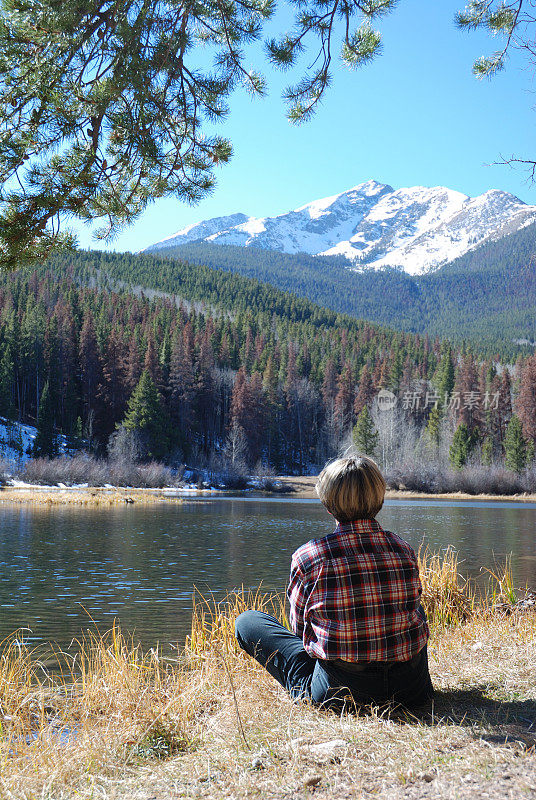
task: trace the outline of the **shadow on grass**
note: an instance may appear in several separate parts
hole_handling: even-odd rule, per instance
[[[400,709],[393,710],[390,715],[391,720],[404,724],[413,721],[421,724],[434,726],[448,724],[475,728],[478,733],[478,737],[492,744],[501,744],[512,743],[521,744],[528,748],[536,748],[536,700],[495,699],[489,695],[496,687],[483,685],[465,689],[446,691],[436,690],[434,700],[422,707],[411,711]]]

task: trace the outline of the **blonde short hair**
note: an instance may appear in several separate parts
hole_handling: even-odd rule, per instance
[[[352,456],[338,459],[326,465],[318,477],[316,485],[316,491],[322,503],[338,522],[349,522],[356,519],[369,518],[374,518],[383,506],[386,483],[376,463],[370,458],[366,456]]]

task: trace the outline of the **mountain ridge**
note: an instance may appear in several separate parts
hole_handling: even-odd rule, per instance
[[[303,253],[310,255],[341,256],[348,261],[348,268],[361,271],[392,267],[410,275],[422,275],[434,271],[486,242],[496,240],[519,230],[536,220],[536,206],[528,205],[510,193],[493,189],[473,198],[445,187],[414,187],[395,189],[389,185],[370,180],[338,194],[310,202],[292,211],[272,217],[255,218],[240,212],[195,223],[146,248],[142,252],[157,252],[180,245],[203,241],[212,244],[271,250],[292,254]]]

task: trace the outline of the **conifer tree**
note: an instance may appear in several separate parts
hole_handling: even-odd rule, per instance
[[[159,358],[159,362],[161,373],[163,390],[166,397],[168,397],[170,364],[171,358],[171,341],[169,333],[169,328],[166,328],[166,330],[160,351]]]
[[[80,335],[79,356],[79,366],[81,389],[81,396],[84,414],[84,419],[88,419],[91,410],[96,411],[98,407],[99,391],[103,382],[102,367],[92,315],[89,311],[84,316]]]
[[[148,371],[144,369],[138,384],[128,402],[127,411],[122,424],[127,431],[135,432],[139,437],[145,450],[145,456],[152,459],[163,459],[169,451],[170,446],[169,425],[155,384]]]
[[[230,420],[231,428],[239,428],[245,435],[247,446],[246,461],[253,464],[259,459],[265,423],[265,412],[266,404],[263,384],[261,376],[256,372],[248,382],[244,367],[241,367],[236,376],[231,399]]]
[[[147,345],[144,360],[144,370],[148,371],[153,381],[159,392],[162,392],[163,382],[162,372],[159,358],[157,355],[155,343],[153,334],[150,331],[147,338]]]
[[[83,440],[83,425],[82,420],[80,416],[78,416],[76,422],[73,433],[74,442],[74,446],[78,449],[82,448]]]
[[[57,437],[55,433],[53,405],[49,383],[48,380],[44,385],[40,400],[39,409],[37,420],[37,433],[34,441],[32,453],[33,457],[56,457],[58,454],[58,446]]]
[[[397,346],[392,361],[388,381],[391,390],[395,392],[399,389],[404,367],[402,350]]]
[[[255,97],[265,94],[265,79],[245,64],[245,44],[261,40],[264,26],[277,8],[273,0],[250,0],[246,3],[210,3],[142,2],[94,0],[60,3],[55,0],[11,0],[3,4],[0,31],[0,62],[3,66],[0,87],[0,126],[3,132],[0,180],[11,188],[0,196],[0,262],[9,269],[48,254],[54,246],[73,243],[73,237],[57,231],[63,216],[103,222],[97,234],[102,238],[113,235],[121,226],[136,219],[153,199],[171,194],[185,202],[197,202],[213,189],[215,167],[230,161],[232,144],[220,136],[208,135],[204,127],[227,116],[229,95],[240,83]],[[343,4],[312,1],[305,14],[299,5],[295,7],[294,31],[266,42],[267,61],[281,68],[292,67],[303,48],[313,41],[312,65],[285,94],[292,122],[310,118],[330,81],[336,34],[342,38],[341,56],[348,66],[357,68],[374,57],[380,48],[380,35],[370,24],[393,8],[397,0],[369,0]],[[197,57],[201,48],[206,57]]]
[[[507,425],[512,415],[512,407],[511,392],[512,394],[510,373],[508,369],[504,367],[498,392],[499,391],[496,416],[500,442],[502,443],[506,434]]]
[[[128,344],[126,364],[125,365],[125,384],[129,392],[133,392],[139,382],[143,369],[143,363],[141,357],[139,346],[139,341],[134,331]]]
[[[472,438],[466,423],[461,423],[455,431],[452,443],[449,450],[449,459],[452,466],[456,469],[461,469],[466,463],[472,448]]]
[[[443,415],[439,403],[432,408],[429,416],[426,428],[430,441],[436,448],[439,446],[440,440],[441,421]]]
[[[376,430],[374,423],[366,405],[362,410],[353,429],[352,436],[354,443],[359,452],[371,457],[375,457],[375,452],[379,442],[379,434]]]
[[[247,431],[250,455],[253,465],[260,459],[266,424],[266,399],[261,375],[257,372],[254,372],[249,382],[248,392],[249,408],[249,423]]]
[[[56,319],[56,349],[55,353],[54,370],[56,380],[50,387],[55,398],[58,428],[71,432],[76,419],[76,390],[75,379],[77,375],[77,364],[78,360],[76,350],[75,322],[65,298],[59,298],[53,313]]]
[[[458,411],[458,423],[464,423],[470,433],[480,428],[483,422],[479,377],[473,355],[469,350],[464,357],[461,364],[456,377],[455,389],[459,392],[460,402],[460,408]]]
[[[455,381],[455,373],[453,364],[451,347],[447,345],[445,352],[438,368],[436,382],[439,399],[438,406],[444,408],[448,404],[448,400],[454,387]]]
[[[334,400],[337,393],[337,375],[334,363],[333,358],[329,357],[325,363],[322,386],[322,395],[325,407],[331,414],[333,411]]]
[[[118,329],[113,328],[106,343],[104,353],[102,370],[104,383],[103,388],[103,404],[107,411],[108,420],[104,415],[102,422],[102,428],[105,435],[111,434],[114,429],[116,421],[120,420],[124,415],[129,394],[126,383],[127,357],[126,345]]]
[[[352,415],[355,393],[351,365],[346,362],[337,381],[338,390],[334,402],[334,420],[336,428],[341,438],[345,434],[352,422]]]
[[[506,467],[518,473],[522,472],[526,465],[527,449],[526,441],[523,435],[522,426],[521,422],[518,416],[514,414],[511,418],[507,428],[504,444],[505,452],[505,461]]]
[[[46,312],[41,302],[36,303],[37,285],[33,290],[28,293],[25,312],[21,324],[21,359],[25,390],[23,397],[23,407],[21,411],[21,417],[30,416],[36,418],[40,395],[42,388],[41,379],[44,369],[44,356],[43,352]]]
[[[229,340],[229,336],[226,330],[221,337],[219,359],[220,364],[224,367],[230,366],[231,360],[231,356]]]
[[[194,410],[197,420],[200,438],[203,443],[205,454],[209,453],[214,444],[216,427],[216,420],[213,412],[214,400],[214,384],[213,377],[214,355],[210,341],[203,337],[199,345],[199,352],[195,366],[195,391],[193,401]]]
[[[193,348],[190,323],[181,331],[177,329],[174,336],[170,361],[169,380],[169,406],[173,424],[177,429],[180,436],[181,446],[185,453],[189,453],[192,443],[191,432],[194,421],[193,405],[195,396],[195,380],[193,368]]]
[[[400,382],[399,392],[402,393],[406,391],[410,391],[412,383],[413,371],[413,360],[412,356],[408,351],[404,365],[404,370]]]
[[[360,415],[364,407],[370,405],[376,393],[376,390],[372,376],[369,369],[368,363],[366,363],[361,373],[357,393],[354,404],[354,412],[357,418]]]
[[[11,357],[11,353],[9,344],[3,347],[2,355],[0,359],[0,415],[8,419],[13,419],[15,416],[15,407],[13,401],[13,361]]]
[[[527,439],[536,439],[536,353],[527,359],[521,370],[519,392],[517,399],[516,406],[519,418],[522,424],[523,434]]]
[[[298,354],[297,363],[297,368],[298,374],[306,378],[309,378],[311,370],[311,359],[309,349],[306,340],[302,344]]]
[[[282,443],[280,433],[280,426],[282,409],[282,405],[276,371],[274,365],[274,357],[271,352],[268,357],[265,369],[263,375],[263,384],[267,422],[265,432],[265,443],[267,460],[271,464],[279,471],[283,468],[284,464],[282,454]]]
[[[249,324],[247,327],[245,341],[240,354],[242,364],[247,374],[251,373],[254,357],[254,344],[251,326]]]
[[[528,469],[534,466],[536,452],[536,448],[534,440],[530,439],[527,443],[526,448],[526,465]]]
[[[482,444],[481,459],[483,466],[491,466],[493,462],[493,441],[491,437],[487,435]]]

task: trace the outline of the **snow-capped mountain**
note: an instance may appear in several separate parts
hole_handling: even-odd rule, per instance
[[[395,190],[390,186],[371,180],[340,194],[312,202],[293,211],[273,217],[255,218],[240,213],[211,219],[192,225],[149,247],[145,251],[156,251],[196,241],[205,241],[220,245],[231,245],[276,250],[288,253],[303,252],[312,255],[343,255],[358,269],[376,269],[391,266],[413,275],[422,274],[438,268],[488,240],[495,240],[515,231],[536,220],[536,206],[529,206],[511,194],[498,190],[490,190],[475,198],[444,187],[414,187]]]

